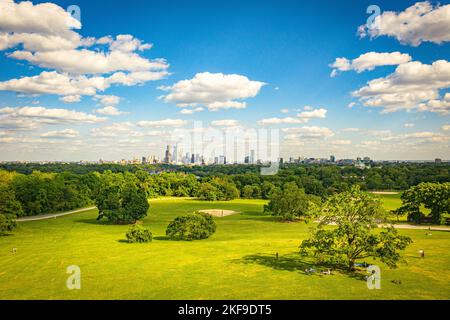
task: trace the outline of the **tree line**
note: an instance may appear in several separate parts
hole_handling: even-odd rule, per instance
[[[36,164],[11,164],[17,171],[0,170],[0,218],[6,231],[14,227],[14,217],[61,212],[95,204],[101,206],[100,198],[107,202],[115,201],[120,192],[128,192],[130,198],[134,191],[141,190],[147,199],[161,196],[194,197],[207,201],[230,200],[237,198],[271,199],[278,197],[283,205],[265,209],[272,212],[282,212],[286,218],[292,217],[292,213],[283,207],[287,203],[295,200],[299,208],[307,203],[323,200],[337,193],[348,191],[356,184],[361,190],[388,189],[412,189],[405,193],[403,199],[404,205],[396,214],[408,214],[410,221],[419,222],[426,220],[420,210],[421,204],[432,209],[432,223],[446,223],[445,214],[448,210],[448,198],[439,200],[442,195],[448,195],[449,165],[411,164],[390,165],[363,170],[352,167],[341,167],[333,165],[286,165],[274,176],[263,176],[252,171],[258,166],[229,166],[235,170],[243,170],[243,173],[229,174],[223,173],[219,170],[232,170],[224,166],[210,166],[200,167],[203,174],[197,175],[196,167],[183,167],[171,166],[172,172],[159,172],[154,166],[117,166],[115,171],[111,170],[89,171],[97,166],[90,167],[69,165],[69,168],[88,168],[88,173],[76,173],[75,170],[59,172],[28,171],[31,165],[33,169]],[[117,188],[118,182],[129,187],[126,191]],[[56,164],[56,171],[67,167],[63,164]],[[207,172],[208,168],[213,168],[214,174]],[[53,166],[47,165],[43,167],[47,170]],[[429,187],[426,183],[437,187]],[[251,172],[245,172],[249,167]],[[437,200],[430,195],[436,195]],[[124,205],[117,202],[117,206]],[[439,201],[439,205],[434,204]]]
[[[61,173],[68,172],[78,174],[85,174],[97,172],[102,173],[108,171],[118,173],[146,171],[151,174],[156,174],[164,172],[174,172],[190,174],[202,178],[216,176],[231,176],[242,194],[245,185],[254,185],[256,189],[251,191],[249,187],[246,188],[246,197],[259,197],[259,190],[256,186],[261,186],[265,182],[269,182],[279,187],[290,181],[294,181],[308,192],[317,195],[329,195],[347,190],[356,183],[363,190],[404,190],[423,182],[439,183],[450,182],[450,164],[446,163],[439,164],[427,163],[389,163],[373,164],[371,168],[361,169],[354,166],[341,166],[329,164],[285,164],[281,166],[278,174],[271,176],[263,176],[259,174],[261,165],[244,165],[240,164],[232,165],[184,166],[159,164],[133,165],[107,164],[89,164],[61,163],[42,164],[34,163],[1,163],[0,169],[25,174],[30,174],[35,171],[50,173]],[[264,193],[260,196],[264,199]]]

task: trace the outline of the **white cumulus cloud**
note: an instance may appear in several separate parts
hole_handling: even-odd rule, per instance
[[[383,113],[393,112],[403,110],[429,111],[445,115],[449,113],[450,107],[450,96],[447,92],[441,101],[440,96],[440,91],[450,87],[450,62],[443,60],[439,60],[434,62],[430,65],[415,61],[399,65],[393,73],[387,76],[369,81],[367,85],[353,92],[353,96],[358,97],[363,105],[370,107],[379,107],[383,109]]]
[[[128,112],[120,111],[117,107],[113,106],[105,106],[105,107],[93,110],[99,114],[113,116],[117,116],[126,114],[130,114]]]
[[[234,127],[239,125],[239,121],[230,119],[226,119],[222,120],[217,120],[211,121],[211,125],[213,126],[226,127]]]
[[[389,53],[385,52],[381,53],[377,52],[369,52],[359,56],[359,57],[352,60],[345,58],[337,58],[334,63],[329,66],[333,68],[331,75],[333,77],[337,75],[339,71],[343,72],[353,70],[359,73],[368,70],[372,70],[380,66],[399,65],[408,62],[412,59],[410,55],[398,52],[393,52]]]
[[[51,131],[44,133],[43,132],[40,136],[44,138],[75,138],[79,136],[79,132],[73,129],[64,129],[66,130],[55,131]]]
[[[137,126],[142,127],[178,127],[187,124],[187,120],[177,119],[166,119],[162,120],[157,120],[139,121],[137,122]]]
[[[240,100],[254,97],[258,94],[265,83],[258,81],[253,81],[244,76],[236,74],[227,74],[203,72],[205,73],[198,73],[191,79],[180,81],[169,87],[160,87],[160,89],[169,92],[161,97],[165,102],[175,103],[178,107],[205,107],[212,110],[235,108],[239,109],[246,107],[246,103]]]
[[[381,36],[395,37],[400,43],[414,46],[418,46],[423,42],[430,42],[439,44],[450,41],[450,4],[433,6],[428,0],[423,2],[418,2],[399,13],[390,11],[386,11],[374,19],[374,27],[369,28],[365,25],[361,25],[357,31],[362,38],[367,36],[374,38]]]

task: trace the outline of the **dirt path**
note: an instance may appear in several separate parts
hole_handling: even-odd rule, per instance
[[[97,207],[93,206],[92,207],[84,208],[55,214],[49,214],[34,216],[25,217],[16,219],[18,222],[22,222],[33,221],[49,219],[56,219],[57,217],[61,217],[67,215],[86,211],[94,209]]]
[[[389,191],[371,191],[370,193],[374,194],[383,195],[394,195],[399,194],[399,192]]]
[[[420,230],[439,231],[450,231],[450,227],[446,226],[426,226],[420,225],[400,224],[393,224],[393,227],[397,229],[411,229]],[[385,227],[388,225],[380,225],[377,227]]]
[[[37,221],[37,220],[54,219],[67,215],[86,211],[96,209],[96,206],[89,207],[60,213],[26,217],[16,219],[18,222]],[[436,231],[450,231],[450,226],[425,226],[421,225],[399,224],[393,224],[393,227],[399,229],[423,230]],[[199,211],[207,212],[215,216],[221,216],[225,216],[238,213],[230,210],[223,210],[201,210]],[[385,224],[379,224],[378,227],[381,228],[388,226]],[[217,215],[216,212],[210,212],[213,211],[217,211]],[[220,211],[220,215],[218,213]]]

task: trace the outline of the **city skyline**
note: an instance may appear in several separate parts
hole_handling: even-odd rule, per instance
[[[399,1],[377,3],[381,14],[375,18],[370,1],[343,1],[326,5],[309,2],[282,1],[277,3],[197,1],[195,7],[181,1],[148,1],[109,5],[101,1],[53,1],[49,3],[0,0],[0,161],[97,161],[101,159],[141,159],[152,155],[165,156],[162,150],[177,143],[180,136],[202,132],[202,144],[209,131],[247,132],[260,129],[276,131],[279,136],[279,154],[275,158],[299,157],[349,159],[366,156],[376,160],[450,160],[450,3]],[[249,163],[267,159],[247,153]],[[415,22],[399,29],[405,16]],[[181,164],[181,148],[181,142],[174,159]],[[218,150],[216,157],[230,157],[226,152]],[[209,159],[216,156],[193,152]],[[68,5],[75,5],[69,14]],[[213,140],[220,147],[220,140]]]

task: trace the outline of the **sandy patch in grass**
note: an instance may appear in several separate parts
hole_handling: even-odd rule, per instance
[[[210,209],[206,210],[199,210],[199,212],[201,212],[209,214],[215,217],[223,217],[235,214],[239,213],[238,212],[231,210],[213,209]]]
[[[399,194],[399,192],[387,191],[373,191],[370,193],[374,194],[387,195],[394,195]]]

